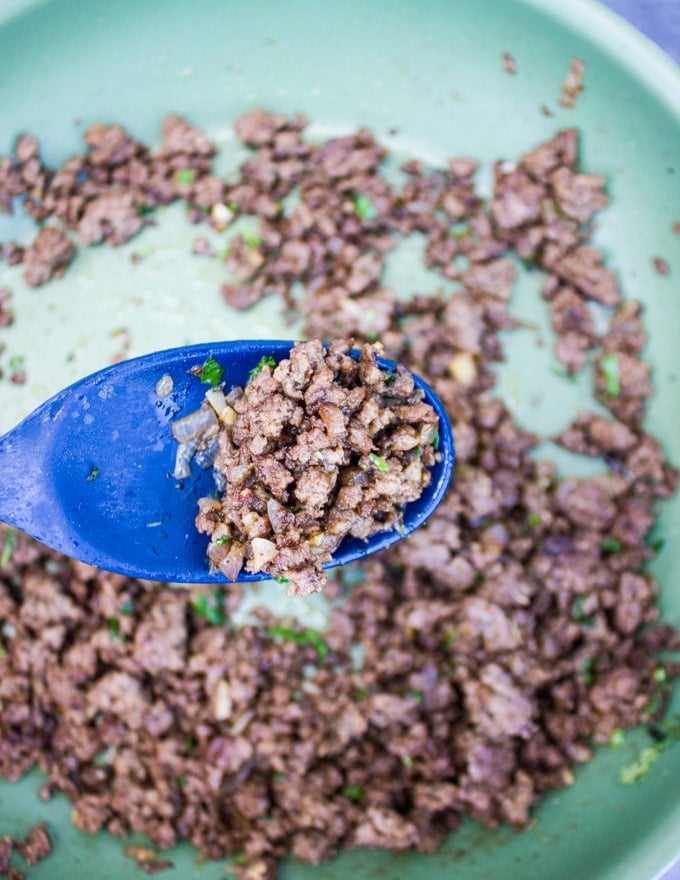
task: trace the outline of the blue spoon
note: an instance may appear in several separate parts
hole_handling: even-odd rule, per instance
[[[266,355],[281,361],[294,345],[288,341],[251,340],[222,342],[166,350],[116,364],[87,377],[56,394],[0,440],[0,520],[22,530],[55,549],[84,562],[133,577],[180,583],[225,582],[223,574],[209,572],[206,554],[207,537],[199,534],[194,527],[198,499],[215,489],[211,472],[195,468],[192,477],[179,484],[172,476],[177,445],[171,434],[170,422],[199,408],[206,389],[188,370],[202,366],[210,355],[223,367],[227,387],[246,384],[250,370]],[[328,567],[352,562],[393,544],[424,523],[443,498],[451,478],[455,454],[451,425],[440,400],[419,377],[414,379],[440,417],[439,440],[440,461],[432,470],[432,481],[420,499],[404,508],[404,530],[376,533],[367,542],[345,538]],[[156,392],[157,381],[169,373],[174,382],[171,395],[161,399]],[[264,580],[268,575],[242,572],[239,581]],[[381,368],[394,368],[393,362],[380,360]]]

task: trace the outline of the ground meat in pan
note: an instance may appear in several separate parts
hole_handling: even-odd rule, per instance
[[[33,866],[51,854],[52,848],[52,842],[44,822],[31,828],[23,841],[18,841],[6,834],[0,841],[0,877],[8,877],[20,880],[27,875],[15,867],[11,866],[10,861],[14,852],[19,853],[26,865]]]
[[[678,479],[657,441],[641,428],[651,386],[640,353],[645,341],[640,305],[623,298],[616,280],[590,241],[591,215],[605,205],[604,180],[579,168],[577,131],[568,129],[496,172],[496,189],[488,206],[474,191],[474,163],[460,158],[437,170],[406,162],[404,183],[390,187],[379,170],[386,152],[366,130],[316,146],[304,138],[305,120],[253,110],[235,124],[237,133],[253,152],[234,180],[214,182],[210,169],[212,149],[200,132],[173,116],[155,153],[115,125],[90,128],[86,153],[53,172],[42,167],[36,141],[26,140],[0,166],[0,205],[24,194],[36,215],[48,209],[69,229],[76,229],[90,203],[112,192],[129,193],[144,210],[180,197],[190,201],[192,219],[223,230],[239,212],[259,215],[258,238],[237,252],[243,280],[224,289],[225,300],[243,309],[273,290],[290,311],[301,310],[310,338],[355,337],[358,344],[379,338],[388,357],[425,376],[444,402],[457,440],[459,469],[446,499],[424,528],[380,556],[338,572],[325,588],[334,601],[325,633],[260,612],[239,630],[227,622],[235,598],[225,588],[197,588],[191,593],[126,579],[60,557],[10,529],[0,528],[0,773],[15,780],[36,763],[46,775],[43,797],[62,791],[73,801],[73,822],[85,832],[144,833],[160,850],[186,838],[208,858],[237,857],[233,869],[241,880],[274,878],[277,859],[288,853],[315,865],[347,846],[432,852],[465,814],[495,828],[501,821],[522,829],[545,791],[573,784],[575,767],[628,727],[662,718],[677,665],[660,659],[660,652],[680,646],[676,632],[657,621],[656,584],[643,566],[659,549],[647,543],[658,500],[674,493]],[[567,370],[579,370],[584,356],[596,359],[594,394],[612,417],[584,410],[557,438],[569,450],[603,459],[605,473],[596,479],[562,479],[554,466],[530,455],[539,438],[524,432],[494,391],[493,364],[504,356],[497,330],[514,326],[509,307],[516,262],[513,254],[545,273],[544,294]],[[415,231],[425,238],[425,262],[460,286],[455,296],[399,298],[380,284],[384,259],[394,242]],[[285,532],[289,463],[271,455],[261,428],[257,477],[268,489],[266,510]],[[305,504],[322,503],[331,485],[317,474],[299,487]],[[598,336],[590,320],[589,300],[612,310],[609,327]],[[331,401],[319,416],[329,435],[341,421]],[[353,435],[358,448],[371,448],[359,425]],[[301,302],[289,292],[295,282],[306,288]],[[355,486],[347,485],[342,502],[352,506]],[[289,210],[277,204],[290,192],[297,196]],[[574,64],[572,98],[583,74]],[[296,418],[293,398],[280,418]],[[199,188],[209,202],[199,209]],[[288,390],[301,394],[294,376]]]
[[[409,373],[399,365],[393,373],[381,369],[376,360],[381,348],[367,343],[360,346],[358,359],[350,355],[354,340],[333,340],[326,349],[319,340],[297,343],[283,361],[260,362],[245,388],[230,389],[221,423],[215,467],[227,485],[220,499],[202,498],[196,526],[212,538],[207,552],[212,563],[234,580],[242,565],[250,572],[267,572],[288,584],[288,595],[305,595],[322,589],[328,579],[322,568],[346,536],[366,539],[376,532],[400,528],[403,506],[417,500],[431,480],[429,468],[437,461],[438,418]]]

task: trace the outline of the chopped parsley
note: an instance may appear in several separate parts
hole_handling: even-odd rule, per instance
[[[24,367],[25,360],[24,356],[20,355],[16,355],[9,358],[8,365],[9,369],[13,372],[21,371]]]
[[[619,781],[625,785],[631,785],[639,782],[645,779],[664,748],[663,743],[656,743],[642,749],[638,754],[631,762],[620,769],[619,774]]]
[[[432,445],[435,451],[439,450],[440,438],[439,432],[436,432],[432,441]]]
[[[287,585],[290,584],[290,580],[287,578],[281,575],[277,575],[273,578],[275,582],[276,582],[283,585]]]
[[[571,614],[572,619],[587,626],[593,626],[595,622],[584,610],[583,606],[584,602],[584,598],[583,595],[577,595],[574,600],[572,605]]]
[[[623,546],[620,540],[609,538],[603,540],[600,545],[602,551],[607,554],[616,553],[620,552]]]
[[[448,649],[452,646],[456,639],[458,634],[457,629],[453,628],[447,632],[443,642],[444,647]]]
[[[194,180],[196,176],[196,169],[186,168],[177,171],[174,176],[175,182],[179,184],[190,185]]]
[[[407,768],[411,768],[413,765],[413,759],[409,756],[402,756],[401,759],[402,764]]]
[[[189,754],[195,749],[196,745],[196,740],[190,736],[185,736],[183,744],[185,753]]]
[[[279,640],[290,641],[301,646],[309,646],[314,648],[320,660],[324,660],[328,655],[329,651],[328,645],[323,640],[319,632],[311,628],[307,628],[303,630],[296,630],[291,628],[280,626],[268,628],[267,632],[271,638]]]
[[[121,604],[120,609],[120,614],[126,616],[131,616],[134,612],[134,606],[132,600],[126,600]]]
[[[217,385],[221,380],[224,374],[224,368],[210,355],[200,369],[198,376],[202,384],[213,386]]]
[[[370,198],[364,194],[358,193],[353,197],[354,206],[356,215],[361,219],[370,221],[376,219],[378,216],[378,211]]]
[[[667,675],[665,668],[661,667],[658,667],[654,670],[653,677],[656,683],[662,683],[666,681]]]
[[[589,686],[595,683],[595,660],[592,658],[587,658],[582,665],[582,672],[584,683]]]
[[[185,775],[180,775],[177,779],[177,784],[180,789],[181,789],[185,788],[187,783],[187,779]]]
[[[223,602],[224,596],[222,590],[217,589],[210,592],[202,592],[191,596],[190,603],[194,613],[203,618],[211,625],[225,625],[228,621],[228,617],[225,613],[223,607]]]
[[[369,458],[373,465],[381,472],[386,473],[390,471],[390,465],[380,456],[374,453],[369,453]]]
[[[244,243],[249,250],[257,248],[262,242],[262,237],[256,230],[250,229],[244,229],[241,235],[241,237]]]
[[[232,538],[227,535],[222,535],[215,539],[214,543],[219,546],[223,546],[232,543]]]
[[[457,240],[460,240],[470,236],[471,232],[470,227],[464,222],[458,222],[450,228],[449,233],[451,236]]]
[[[607,353],[600,358],[600,369],[604,380],[605,390],[608,397],[617,397],[621,390],[619,370],[619,360],[617,354],[613,353]]]
[[[266,365],[273,369],[277,366],[274,356],[263,356],[254,368],[249,371],[249,381],[259,374]]]
[[[0,569],[6,569],[12,557],[16,544],[16,533],[13,528],[9,527],[6,532],[5,536],[5,540],[2,552],[0,556]]]
[[[609,739],[609,744],[614,747],[618,747],[622,745],[625,739],[625,733],[623,729],[619,727],[613,729]]]
[[[341,793],[343,796],[353,801],[361,801],[365,795],[365,791],[361,786],[353,785],[348,785],[342,788]]]
[[[286,774],[282,772],[278,771],[275,771],[272,776],[273,780],[278,781],[284,781],[286,778]]]
[[[528,515],[528,523],[531,528],[538,528],[541,524],[541,515],[536,511],[530,511]]]
[[[652,541],[649,545],[650,549],[657,555],[663,548],[665,544],[665,539],[659,538]]]
[[[94,466],[86,477],[86,482],[92,482],[96,480],[100,476],[101,472],[100,467]]]
[[[109,619],[108,624],[109,633],[110,633],[112,637],[118,640],[123,640],[120,631],[120,621],[118,617],[113,617]]]

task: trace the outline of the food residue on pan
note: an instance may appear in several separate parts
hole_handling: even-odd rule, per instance
[[[573,58],[570,62],[569,67],[562,86],[559,102],[562,107],[569,108],[573,108],[580,93],[584,87],[583,83],[585,74],[585,64],[581,59]]]
[[[285,853],[315,865],[344,848],[433,851],[466,814],[494,828],[503,821],[522,829],[545,792],[573,784],[575,766],[591,758],[594,743],[619,743],[624,731],[643,722],[659,727],[679,664],[659,658],[680,642],[673,628],[658,622],[657,585],[644,566],[661,548],[650,536],[658,501],[674,493],[678,477],[643,421],[651,390],[640,304],[623,297],[616,276],[591,240],[592,217],[607,204],[605,178],[580,168],[577,131],[562,130],[512,163],[498,162],[490,201],[476,193],[474,161],[461,157],[433,170],[417,160],[404,164],[401,181],[390,184],[381,171],[387,152],[367,129],[316,144],[304,138],[305,121],[257,109],[236,120],[236,132],[251,154],[229,182],[211,173],[214,149],[203,132],[174,115],[164,122],[162,145],[154,152],[118,126],[94,125],[85,133],[86,151],[48,174],[31,139],[0,163],[0,204],[22,197],[38,221],[63,224],[24,252],[32,284],[63,271],[72,255],[70,237],[116,244],[136,234],[156,205],[186,199],[192,220],[223,231],[243,221],[229,243],[223,299],[243,310],[265,296],[278,295],[311,339],[355,338],[358,344],[380,342],[387,357],[426,377],[444,403],[457,437],[458,472],[447,499],[424,527],[388,552],[336,573],[325,589],[333,603],[325,631],[258,611],[238,629],[239,586],[188,591],[131,580],[74,562],[9,529],[0,528],[0,773],[15,780],[37,763],[47,776],[43,796],[62,791],[73,801],[73,821],[83,832],[143,833],[161,850],[186,838],[208,858],[236,857],[232,869],[241,880],[272,878]],[[542,291],[556,336],[554,355],[569,376],[593,370],[593,398],[555,440],[560,447],[603,462],[600,476],[562,478],[553,464],[536,458],[537,437],[523,430],[493,390],[503,350],[499,332],[517,326],[508,306],[521,262],[543,278]],[[425,265],[456,285],[455,294],[398,296],[383,283],[384,262],[395,243],[413,235],[424,244]],[[657,759],[657,748],[629,773],[640,779]],[[573,100],[583,68],[571,70]],[[4,246],[5,259],[19,260],[20,249]],[[204,376],[207,386],[219,373],[212,364]]]

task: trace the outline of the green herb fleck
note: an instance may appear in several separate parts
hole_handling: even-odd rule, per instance
[[[219,588],[211,592],[199,593],[191,596],[190,603],[195,614],[204,618],[210,625],[225,625],[228,621],[228,616],[224,613],[223,606],[223,592]]]
[[[583,595],[577,595],[574,599],[571,611],[571,616],[573,620],[582,623],[586,626],[593,626],[595,622],[584,610],[583,606],[584,602],[584,598]]]
[[[600,545],[602,551],[608,554],[617,553],[621,551],[623,545],[619,540],[611,538],[607,538],[602,541]]]
[[[591,686],[595,681],[595,660],[592,658],[587,658],[582,665],[582,669],[583,679],[586,685]]]
[[[187,783],[187,779],[185,775],[180,775],[177,779],[177,784],[180,789],[184,789],[186,787]]]
[[[665,544],[665,539],[659,538],[652,541],[649,545],[650,549],[657,555],[663,548]]]
[[[273,369],[277,366],[276,361],[273,356],[263,356],[254,368],[249,371],[249,381],[259,374],[266,365]]]
[[[457,222],[449,231],[451,236],[457,240],[460,240],[470,236],[471,232],[470,227],[466,223],[462,222]]]
[[[663,699],[665,695],[663,689],[659,688],[651,697],[643,710],[645,715],[652,716],[658,712],[662,705]]]
[[[179,184],[188,185],[192,184],[196,176],[196,169],[186,168],[177,171],[174,176],[175,182]]]
[[[109,633],[110,633],[112,637],[118,640],[123,640],[120,631],[120,621],[118,617],[113,617],[109,619],[108,624]]]
[[[617,727],[613,729],[609,739],[609,744],[614,747],[620,747],[624,742],[625,738],[625,734],[623,728]]]
[[[353,199],[355,211],[358,217],[363,220],[375,220],[378,216],[378,212],[370,197],[360,193],[355,195]]]
[[[127,616],[131,616],[134,612],[134,603],[130,600],[125,600],[121,605],[119,611],[121,615]]]
[[[14,372],[22,370],[24,366],[25,360],[24,356],[16,355],[9,358],[8,365],[9,369]]]
[[[358,688],[353,691],[352,695],[354,700],[358,702],[368,698],[369,694],[368,690],[360,688]]]
[[[289,641],[301,646],[308,646],[313,647],[316,651],[319,659],[323,660],[328,656],[329,650],[328,646],[323,640],[319,632],[316,630],[309,628],[302,630],[297,630],[286,627],[271,627],[266,630],[271,638]]]
[[[413,759],[409,756],[402,756],[401,759],[402,765],[410,769],[413,765]]]
[[[361,801],[365,795],[365,791],[361,786],[353,785],[348,785],[342,788],[341,793],[345,797],[356,802]]]
[[[424,696],[422,692],[418,690],[409,691],[408,696],[415,700],[417,702],[422,704],[424,700]]]
[[[217,385],[221,380],[224,374],[224,368],[211,356],[209,356],[202,366],[198,375],[201,383],[213,386]]]
[[[658,667],[653,671],[653,676],[654,680],[658,683],[662,683],[666,681],[667,675],[666,671],[664,667]]]
[[[528,523],[531,528],[538,528],[541,524],[541,515],[536,511],[530,511],[528,515]]]
[[[439,432],[436,432],[432,441],[432,445],[435,451],[439,450],[440,438]]]
[[[247,863],[247,856],[243,853],[237,853],[233,858],[233,862],[238,865],[242,866]]]
[[[444,639],[443,643],[445,648],[448,649],[452,646],[456,639],[458,634],[457,629],[453,628],[448,631]]]
[[[290,584],[290,580],[287,578],[281,575],[278,575],[274,576],[274,581],[278,583],[283,585],[287,585]]]
[[[600,358],[600,368],[604,381],[606,394],[610,397],[615,397],[619,395],[621,388],[620,384],[619,365],[619,360],[617,354],[613,353],[607,353]]]
[[[633,760],[619,771],[619,781],[625,785],[631,785],[639,782],[645,779],[648,775],[652,767],[658,758],[663,748],[661,742],[653,745],[643,748]]]
[[[9,527],[5,534],[5,540],[2,552],[0,556],[0,569],[6,569],[12,557],[16,544],[16,532],[13,528]]]
[[[378,340],[378,335],[376,331],[368,331],[366,334],[366,338],[368,342],[373,343],[374,343]]]
[[[189,754],[195,749],[196,745],[196,740],[190,736],[185,736],[183,744],[185,753]]]
[[[256,230],[250,229],[244,229],[240,236],[248,249],[252,250],[258,247],[262,242],[261,235]]]
[[[273,780],[278,781],[284,781],[286,778],[286,774],[282,772],[278,771],[275,771],[272,776]]]
[[[86,482],[92,482],[96,480],[100,475],[101,471],[99,467],[94,466],[86,477]]]
[[[214,543],[219,546],[223,546],[232,543],[232,538],[227,535],[221,535],[216,539]]]
[[[386,473],[390,471],[390,465],[380,456],[374,453],[369,453],[369,459],[377,469],[381,472]]]
[[[421,458],[422,454],[422,450],[420,446],[416,446],[414,450],[414,454],[415,458]]]

